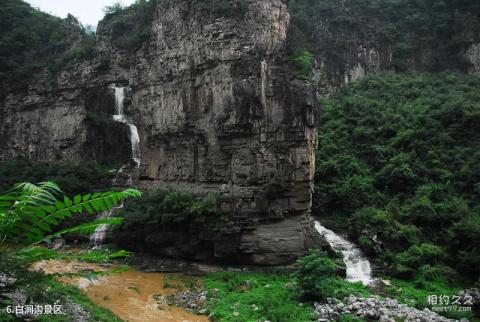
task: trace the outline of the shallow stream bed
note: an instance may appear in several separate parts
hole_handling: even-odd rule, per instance
[[[200,322],[208,321],[207,316],[196,315],[182,308],[167,304],[166,297],[175,293],[176,289],[168,287],[166,280],[171,278],[171,274],[141,272],[131,268],[122,272],[108,273],[117,266],[107,267],[101,265],[76,261],[49,260],[35,263],[32,268],[36,270],[40,270],[47,274],[58,274],[63,275],[57,279],[69,285],[75,285],[84,292],[98,305],[109,309],[124,321],[133,322],[181,321]]]

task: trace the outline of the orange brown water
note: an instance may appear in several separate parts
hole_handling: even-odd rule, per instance
[[[83,277],[62,277],[58,279],[65,283],[77,285],[81,289],[97,304],[109,309],[125,321],[132,322],[188,322],[205,322],[209,320],[206,316],[196,315],[176,306],[169,306],[166,302],[165,296],[173,294],[175,290],[165,287],[165,278],[169,274],[140,272],[133,269],[124,272],[101,275],[96,280]],[[42,270],[47,274],[56,274],[76,273],[88,270],[94,270],[98,272],[104,272],[109,270],[98,265],[74,261],[67,261],[51,260],[35,263],[32,268],[38,270]]]

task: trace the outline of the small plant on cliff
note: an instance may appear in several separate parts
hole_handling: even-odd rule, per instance
[[[303,79],[309,79],[312,73],[314,66],[314,56],[308,49],[304,48],[295,48],[295,54],[289,59],[295,64],[295,68],[292,72],[293,76]]]
[[[285,54],[285,62],[290,66],[289,70],[292,77],[303,79],[310,79],[314,68],[314,55],[311,51],[311,46],[302,30],[296,26],[292,26],[288,31],[287,44],[287,50]]]
[[[59,196],[63,193],[54,182],[45,182],[37,185],[26,183],[17,184],[14,188],[0,196],[0,250],[5,243],[12,245],[21,245],[21,249],[16,252],[17,255],[28,254],[39,254],[35,246],[42,242],[47,241],[67,233],[92,233],[100,224],[121,224],[122,218],[99,219],[94,221],[53,232],[53,228],[66,218],[70,217],[74,214],[85,213],[93,214],[97,212],[103,212],[111,209],[128,198],[139,197],[142,193],[131,188],[121,192],[105,192],[81,195],[77,195],[72,199],[65,196],[61,200]]]
[[[282,193],[286,190],[285,186],[275,178],[271,178],[265,185],[264,188],[266,192],[268,200],[269,199],[274,199],[276,198]]]

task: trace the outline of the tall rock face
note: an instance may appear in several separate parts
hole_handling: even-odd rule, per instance
[[[367,75],[382,72],[440,72],[446,70],[456,70],[462,72],[479,73],[480,53],[480,8],[477,1],[468,0],[455,2],[442,0],[434,1],[395,1],[391,2],[358,0],[326,1],[289,0],[292,28],[288,28],[298,48],[307,48],[314,57],[314,70],[312,81],[321,97],[329,96],[350,83]]]
[[[36,161],[65,161],[94,160],[104,163],[128,162],[130,155],[130,142],[127,128],[111,119],[114,109],[113,93],[108,89],[104,80],[96,78],[96,74],[92,73],[100,64],[99,63],[78,63],[70,65],[54,79],[46,72],[34,75],[27,89],[8,93],[0,103],[0,134],[2,141],[0,148],[0,160],[25,159]]]
[[[193,191],[202,194],[210,192],[220,193],[220,208],[227,220],[217,232],[208,233],[200,227],[159,227],[159,239],[148,250],[156,254],[203,260],[232,261],[251,264],[274,265],[290,263],[319,242],[310,214],[312,198],[314,167],[314,152],[317,142],[315,112],[316,99],[314,87],[308,82],[296,79],[289,74],[289,66],[280,58],[285,50],[290,15],[284,0],[250,0],[245,10],[235,16],[196,11],[191,1],[160,1],[153,17],[150,39],[134,52],[118,49],[110,40],[108,22],[100,25],[97,38],[98,57],[89,62],[69,64],[56,79],[56,87],[49,84],[47,75],[37,75],[26,93],[11,93],[5,98],[0,109],[2,136],[6,141],[0,149],[0,159],[26,157],[35,160],[65,160],[94,159],[105,161],[128,159],[128,131],[123,125],[107,121],[104,116],[112,114],[113,94],[108,85],[114,83],[129,87],[125,110],[139,129],[141,150],[141,164],[139,186],[146,188],[161,187]],[[134,249],[142,246],[124,245]]]
[[[217,235],[203,236],[192,229],[186,236],[199,236],[189,241],[183,236],[177,236],[161,242],[156,252],[168,251],[169,255],[196,254],[206,257],[260,264],[281,264],[292,261],[315,243],[309,214],[310,210],[316,136],[314,113],[315,97],[313,88],[307,82],[291,81],[286,67],[279,63],[279,56],[285,45],[289,16],[285,2],[277,1],[252,1],[246,14],[234,17],[221,17],[192,12],[189,1],[165,2],[158,7],[152,30],[153,36],[151,47],[145,60],[149,64],[140,64],[133,74],[130,84],[133,90],[132,113],[140,130],[142,157],[142,180],[147,186],[157,185],[201,192],[220,192],[222,196],[221,210],[228,215],[228,221]],[[205,242],[211,246],[211,253],[204,255]],[[269,190],[278,186],[277,192],[269,194]],[[202,251],[194,249],[196,244],[202,246]]]

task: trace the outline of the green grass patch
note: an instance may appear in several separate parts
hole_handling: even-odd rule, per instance
[[[315,320],[314,319],[312,306],[300,302],[296,297],[295,284],[290,276],[285,274],[269,273],[239,273],[224,272],[209,274],[204,280],[204,284],[208,292],[209,299],[207,305],[209,312],[213,314],[214,321],[252,321],[268,320],[273,322],[280,321],[294,321],[298,322]]]
[[[385,289],[389,296],[396,299],[400,302],[412,307],[420,309],[426,308],[431,309],[433,306],[428,304],[428,298],[430,294],[438,297],[443,296],[449,298],[450,304],[453,300],[453,296],[456,296],[461,289],[454,287],[450,287],[438,282],[432,282],[425,284],[420,287],[413,282],[395,279],[392,279],[392,286]],[[475,319],[472,312],[440,312],[439,314],[452,319],[459,319],[466,318],[470,321],[480,321]],[[445,306],[440,304],[437,306]]]

